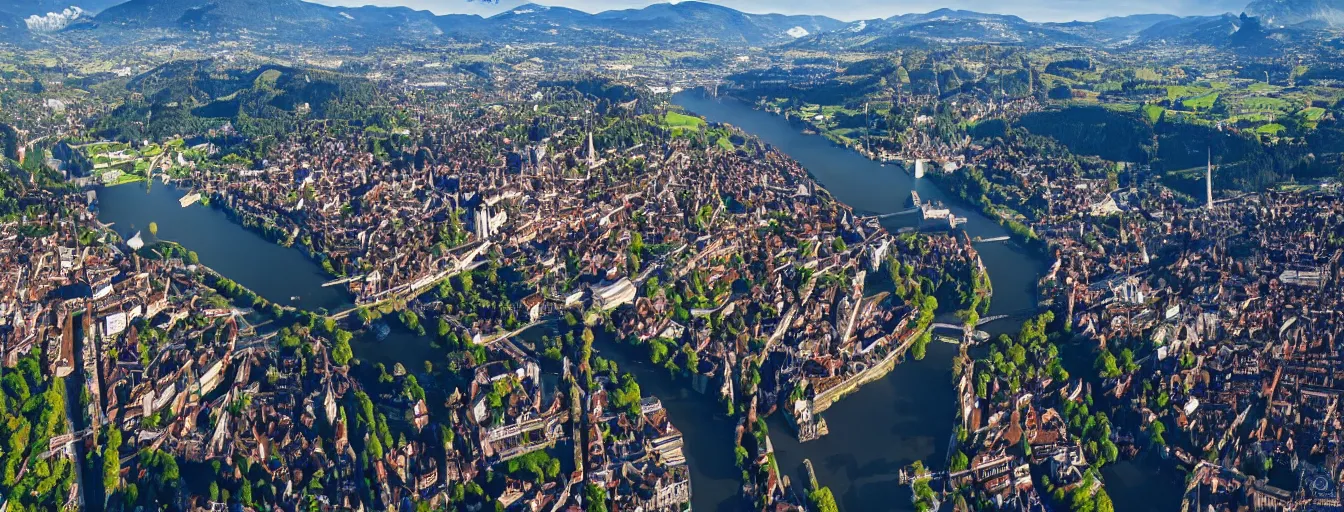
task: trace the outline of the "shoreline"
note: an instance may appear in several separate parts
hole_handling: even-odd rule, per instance
[[[231,221],[247,231],[253,232],[267,241],[280,247],[298,249],[309,259],[334,279],[339,279],[347,276],[328,269],[323,263],[330,260],[325,253],[316,250],[310,246],[296,239],[294,243],[286,244],[276,236],[249,222],[248,215],[236,209],[228,207],[217,192],[208,195],[202,194],[201,198],[193,204],[199,204],[204,207],[221,211]],[[89,189],[95,191],[102,189],[140,183],[152,183],[152,179],[143,178],[116,183],[95,185]],[[178,186],[176,182],[192,180],[177,180],[173,181],[163,178],[160,182],[178,192],[190,194],[192,190]],[[189,204],[183,208],[193,206]]]
[[[924,175],[943,192],[952,196],[962,202],[964,206],[974,210],[995,222],[1006,230],[1014,242],[1031,252],[1032,256],[1046,260],[1050,258],[1047,240],[1038,236],[1034,236],[1034,229],[1023,224],[1024,228],[1032,230],[1030,235],[1020,231],[1012,225],[1015,221],[1005,219],[993,210],[994,204],[984,204],[966,198],[959,189],[955,189],[947,180],[945,173],[934,172]],[[803,120],[781,115],[768,110],[759,108],[734,96],[728,95],[721,97],[749,106],[753,109],[770,115],[777,118],[782,118],[792,127],[806,126],[811,132],[802,135],[819,137],[827,141],[832,147],[853,153],[884,166],[891,165],[899,167],[901,171],[911,174],[903,160],[884,160],[875,158],[855,148],[840,143],[815,130],[815,125]],[[808,170],[809,177],[821,184],[819,180]]]
[[[865,386],[888,377],[899,363],[904,361],[903,357],[923,333],[923,330],[908,334],[878,363],[853,376],[841,385],[828,391],[823,395],[828,402],[825,408],[858,391]],[[223,196],[217,192],[210,195],[214,200],[210,201],[211,205],[225,213],[225,217],[235,225],[257,234],[269,243],[287,248],[295,248],[291,245],[287,246],[269,234],[282,232],[261,230],[258,225],[250,225],[248,220],[261,218],[235,210],[219,200]],[[684,371],[668,376],[680,390],[688,393],[696,391],[688,379],[693,379],[698,373]],[[827,189],[825,193],[850,212],[854,208],[848,203],[839,199]],[[824,190],[826,188],[812,172],[807,172],[808,179]],[[315,260],[318,253],[309,249],[304,251],[309,260]],[[770,149],[789,159],[794,159],[779,147]],[[745,411],[740,411],[729,418],[740,418],[745,415]],[[189,192],[173,184],[169,183],[176,191]],[[891,237],[896,234],[884,228],[880,228]],[[748,136],[757,137],[753,133],[738,129]],[[647,357],[634,357],[643,362],[649,362]],[[422,294],[413,292],[406,297],[417,297]],[[309,312],[305,309],[295,308],[299,312]],[[722,404],[721,400],[713,399],[714,403]],[[713,394],[704,394],[705,398],[713,397]],[[305,245],[300,244],[300,249],[308,249]],[[429,286],[430,291],[437,280]],[[616,339],[617,344],[625,339]],[[981,259],[977,251],[976,258]],[[403,307],[394,307],[394,311]]]

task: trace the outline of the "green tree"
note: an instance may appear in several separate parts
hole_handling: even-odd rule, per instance
[[[110,491],[114,491],[119,487],[121,466],[118,451],[114,448],[110,446],[104,451],[103,458],[103,468],[104,488]]]
[[[820,512],[838,512],[839,509],[832,492],[828,487],[822,487],[809,493],[807,497],[813,511]]]
[[[1009,358],[1015,366],[1020,367],[1018,368],[1025,366],[1026,362],[1026,349],[1020,345],[1013,345],[1008,350]]]
[[[585,512],[607,512],[607,506],[606,502],[607,496],[605,491],[601,488],[593,484],[588,484],[584,490]]]
[[[735,457],[737,466],[741,468],[745,468],[745,463],[750,460],[749,455],[746,449],[743,446],[739,445],[735,447]]]
[[[950,466],[950,470],[954,472],[965,470],[969,467],[969,460],[967,455],[958,449],[952,456]]]
[[[132,482],[128,483],[123,493],[124,498],[124,502],[128,504],[128,506],[139,501],[139,488],[137,483]]]
[[[642,255],[645,247],[641,232],[635,231],[631,233],[630,250],[634,255]]]
[[[1113,503],[1103,487],[1097,491],[1094,501],[1094,512],[1114,512]]]
[[[932,339],[931,332],[925,331],[914,341],[911,347],[911,355],[917,360],[921,360],[925,358],[927,352],[927,348]]]
[[[370,436],[366,448],[366,452],[367,458],[371,461],[383,459],[384,450],[381,442],[377,436]]]
[[[238,498],[245,506],[253,506],[253,484],[249,484],[248,482],[244,481],[240,487]],[[260,481],[256,485],[263,485]],[[316,477],[313,482],[317,482]]]
[[[648,345],[650,354],[650,360],[655,364],[662,364],[666,359],[668,355],[668,347],[659,339],[656,338],[652,340],[651,339]]]
[[[1125,372],[1131,373],[1137,371],[1138,367],[1137,363],[1135,362],[1134,355],[1131,349],[1126,348],[1121,351],[1121,354],[1119,360],[1119,365],[1123,370]]]
[[[1098,357],[1095,363],[1095,367],[1101,377],[1106,378],[1114,378],[1121,376],[1121,371],[1118,366],[1115,356],[1108,351],[1104,351]]]
[[[446,340],[448,335],[448,334],[452,332],[452,327],[446,319],[442,317],[439,317],[437,325],[437,334],[440,340]]]
[[[334,363],[341,366],[345,366],[353,357],[353,351],[350,342],[354,335],[348,331],[342,330],[337,330],[335,336],[334,344],[331,350],[331,358]]]

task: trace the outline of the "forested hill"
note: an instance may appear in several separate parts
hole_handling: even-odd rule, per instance
[[[1263,141],[1253,133],[1161,118],[1155,121],[1144,119],[1139,113],[1119,112],[1099,107],[1071,107],[1030,114],[1017,121],[1016,126],[1032,133],[1057,139],[1075,154],[1097,156],[1110,160],[1150,164],[1155,172],[1164,174],[1176,185],[1185,181],[1199,181],[1211,153],[1218,168],[1217,187],[1244,190],[1260,190],[1275,183],[1291,180],[1306,182],[1324,176],[1331,176],[1344,157],[1344,129],[1335,121],[1323,122],[1304,139],[1283,139],[1270,142]]]
[[[96,122],[95,130],[100,136],[116,140],[162,139],[197,136],[227,125],[249,136],[272,135],[292,127],[301,117],[330,118],[364,124],[370,117],[367,113],[378,101],[376,86],[364,79],[325,71],[269,66],[249,70],[221,69],[214,61],[174,61],[131,79],[126,87],[136,95]]]

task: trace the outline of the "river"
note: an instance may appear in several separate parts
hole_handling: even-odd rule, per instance
[[[895,483],[897,469],[918,459],[940,466],[944,461],[955,414],[950,362],[957,350],[951,345],[933,343],[925,360],[903,362],[886,378],[865,386],[824,413],[832,433],[821,439],[801,445],[778,415],[769,424],[781,469],[797,482],[803,459],[811,460],[820,483],[831,488],[843,510],[912,510],[908,492]],[[176,200],[187,192],[157,183],[147,190],[143,185],[126,185],[99,190],[99,218],[127,237],[154,221],[162,238],[175,241],[198,253],[200,261],[272,301],[312,309],[335,309],[351,300],[341,289],[320,287],[329,278],[300,250],[280,247],[231,221],[223,212],[199,205],[181,208]],[[899,166],[879,164],[817,136],[808,136],[784,119],[736,102],[706,98],[697,92],[674,95],[673,102],[712,121],[733,124],[797,160],[838,199],[860,212],[880,214],[905,210],[912,189],[925,200],[945,202],[958,216],[970,219],[964,228],[971,237],[994,238],[1008,234],[1000,225],[925,180],[916,180]],[[696,510],[721,512],[739,509],[740,472],[733,465],[733,425],[716,399],[694,393],[684,381],[670,379],[662,369],[643,363],[643,356],[616,343],[599,342],[598,354],[618,362],[621,368],[636,374],[645,394],[661,397],[675,424],[685,433]],[[978,244],[995,290],[989,314],[1021,316],[1036,311],[1036,283],[1046,264],[1011,242]],[[432,356],[424,339],[412,344],[410,333],[400,333],[381,343],[357,342],[356,355],[374,362],[401,362],[412,372]],[[1117,504],[1142,500],[1146,483],[1143,471],[1126,462],[1104,472]],[[886,218],[883,225],[892,232],[918,223],[912,215]],[[1015,331],[1016,321],[1005,321],[985,327],[991,331]],[[404,344],[408,350],[390,350]]]
[[[782,471],[794,471],[803,458],[811,459],[820,484],[830,486],[843,510],[911,510],[908,491],[896,487],[894,472],[917,458],[938,465],[943,462],[955,412],[949,360],[957,352],[949,345],[933,343],[924,361],[908,361],[897,366],[887,378],[869,385],[842,400],[824,413],[832,434],[817,441],[799,444],[780,418],[773,418],[770,426]],[[912,189],[925,201],[942,201],[958,216],[970,219],[963,228],[971,237],[994,238],[1009,235],[1006,229],[954,195],[943,192],[929,179],[916,179],[900,166],[877,163],[822,137],[802,134],[802,128],[779,116],[758,110],[740,101],[710,98],[698,91],[678,93],[672,102],[713,122],[728,123],[756,136],[797,161],[839,200],[864,213],[879,214],[906,210]],[[985,326],[992,334],[1015,333],[1021,317],[1036,312],[1036,285],[1048,265],[1014,243],[977,243],[995,291],[989,315],[1009,315],[1013,318]],[[1151,456],[1139,461],[1124,461],[1106,466],[1102,472],[1109,492],[1118,510],[1172,510],[1180,504],[1184,475]],[[913,215],[884,218],[883,225],[892,232],[918,224]],[[1091,360],[1090,349],[1072,346],[1070,352],[1085,351],[1087,361]]]
[[[741,472],[736,466],[734,433],[737,420],[727,417],[725,408],[714,398],[694,392],[686,379],[671,377],[665,369],[647,362],[647,352],[616,341],[607,333],[600,333],[595,341],[596,355],[615,362],[620,371],[634,374],[644,396],[656,396],[662,402],[675,426],[682,432],[686,448],[685,453],[691,472],[693,510],[704,512],[733,512],[747,509],[751,505],[740,502]]]
[[[918,192],[922,200],[945,203],[956,216],[970,219],[962,228],[972,237],[995,238],[1010,235],[1005,228],[954,196],[945,193],[928,179],[916,179],[900,165],[891,164],[883,165],[846,148],[838,146],[823,137],[807,135],[784,118],[759,110],[739,101],[710,98],[698,92],[683,92],[673,96],[673,103],[713,122],[731,124],[759,138],[798,162],[837,199],[863,214],[885,214],[907,210],[912,190]],[[989,315],[1021,315],[1036,311],[1036,283],[1047,265],[1014,243],[991,242],[976,244],[990,276],[994,292]],[[917,215],[898,215],[883,219],[883,226],[893,233],[903,228],[917,227],[920,222]]]
[[[170,185],[155,182],[129,184],[98,189],[98,217],[101,222],[112,224],[116,232],[128,239],[138,231],[148,243],[153,239],[148,227],[151,222],[157,223],[157,238],[178,243],[198,254],[200,262],[274,303],[311,310],[322,308],[334,310],[353,301],[341,286],[325,287],[321,285],[332,279],[310,258],[299,249],[280,246],[239,225],[221,210],[200,204],[181,207],[178,200],[189,192]]]
[[[812,458],[818,478],[836,492],[837,499],[845,510],[883,510],[895,503],[908,506],[908,498],[895,499],[905,491],[893,483],[895,470],[915,460],[942,459],[954,414],[949,361],[955,350],[951,345],[934,343],[926,360],[903,363],[888,378],[866,386],[825,413],[833,433],[824,439],[801,445],[777,415],[769,423],[781,468],[797,481],[802,458]],[[177,201],[186,191],[156,182],[147,190],[142,183],[99,189],[99,218],[127,238],[139,231],[149,239],[148,222],[157,222],[159,238],[175,241],[198,253],[201,262],[274,302],[287,305],[291,296],[300,296],[300,307],[334,309],[350,300],[336,288],[320,287],[328,278],[314,262],[297,249],[283,248],[240,226],[221,211],[198,204],[183,209]],[[686,438],[688,462],[692,470],[694,510],[721,512],[739,510],[740,471],[734,466],[734,424],[716,399],[693,392],[684,380],[672,380],[663,369],[644,363],[644,354],[599,335],[598,354],[637,376],[644,394],[659,397]],[[390,336],[380,343],[363,336],[353,344],[357,356],[369,365],[401,363],[411,372],[420,373],[425,360],[442,361],[441,353],[430,347],[428,341],[395,326]],[[828,147],[830,151],[844,154],[845,150]]]
[[[772,418],[770,425],[780,467],[797,481],[803,459],[811,459],[819,484],[829,486],[843,510],[913,510],[908,491],[896,484],[896,471],[918,459],[939,468],[945,459],[956,411],[950,361],[957,351],[952,345],[933,343],[923,361],[906,360],[885,378],[870,384],[838,402],[824,413],[831,434],[813,442],[799,443],[782,418]],[[798,162],[838,200],[865,214],[883,214],[906,210],[912,190],[925,201],[943,202],[959,217],[970,219],[962,228],[972,237],[995,238],[1009,235],[1005,228],[954,196],[943,192],[928,179],[916,179],[900,165],[884,165],[818,136],[807,135],[783,118],[754,108],[739,101],[710,98],[699,92],[684,92],[673,96],[673,103],[713,122],[730,124],[752,134]],[[989,315],[1025,316],[1036,311],[1036,284],[1046,265],[1014,243],[993,242],[976,245],[990,276],[994,292]],[[891,232],[917,227],[920,221],[915,215],[899,215],[883,219],[883,226]],[[1015,331],[1013,320],[1006,320],[986,329],[993,331]]]

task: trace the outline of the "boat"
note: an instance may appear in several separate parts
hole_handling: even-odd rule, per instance
[[[296,302],[300,300],[300,296],[291,296],[290,299],[291,302]]]

